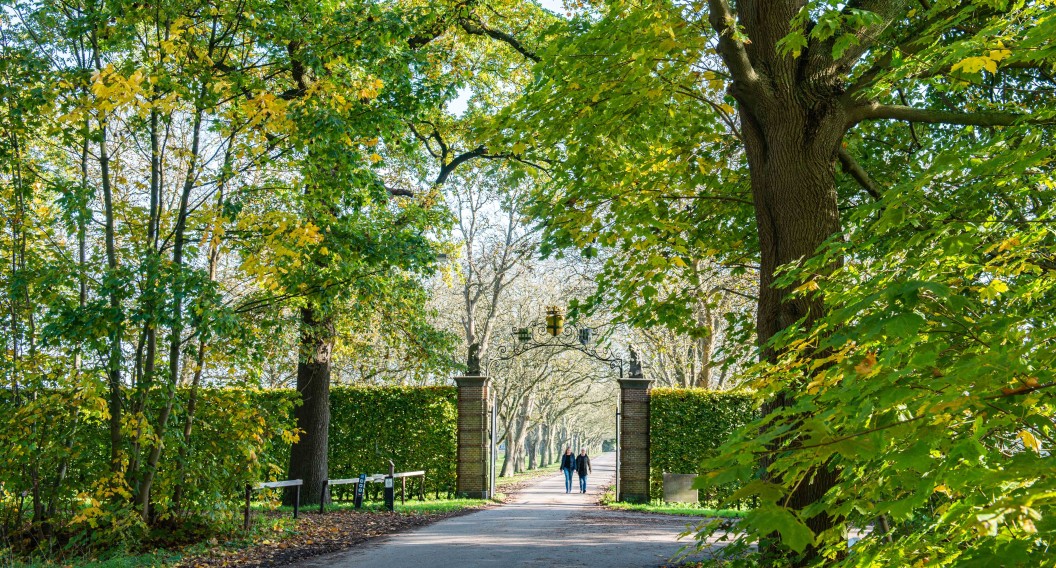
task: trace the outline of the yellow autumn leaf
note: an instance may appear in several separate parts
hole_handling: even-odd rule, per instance
[[[1017,237],[1013,237],[1001,242],[998,249],[1000,253],[1018,246],[1021,244],[1021,240]]]
[[[983,70],[993,73],[997,73],[998,63],[1010,56],[1012,52],[1008,49],[1000,48],[999,49],[991,50],[985,55],[968,57],[953,65],[951,69],[953,71],[961,70],[967,73],[978,73]]]
[[[1003,281],[999,279],[994,279],[987,287],[988,295],[996,296],[1009,290],[1008,285]]]
[[[378,154],[377,153],[373,153],[371,154],[370,154],[369,158],[372,164],[375,164],[381,161],[382,157]]]
[[[1032,449],[1035,452],[1040,454],[1041,449],[1039,442],[1032,432],[1028,430],[1022,430],[1018,436],[1022,441],[1025,447]]]
[[[990,59],[996,62],[1007,58],[1011,55],[1011,51],[1007,49],[998,49],[996,50],[991,50],[988,55]]]
[[[967,73],[978,73],[985,68],[989,69],[991,65],[996,71],[996,63],[987,56],[972,56],[964,59],[952,66],[951,71],[963,71]]]
[[[855,371],[861,375],[865,375],[871,372],[875,367],[877,363],[876,353],[870,351],[859,364],[855,366]]]

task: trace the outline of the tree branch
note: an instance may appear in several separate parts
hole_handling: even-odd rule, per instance
[[[759,77],[752,65],[742,42],[735,39],[736,25],[736,20],[726,0],[709,0],[709,22],[718,35],[718,43],[717,50],[722,56],[734,79],[733,84],[735,88],[742,84],[746,89],[738,89],[742,94],[750,96],[748,91],[754,88],[759,82]]]
[[[858,182],[874,200],[879,201],[883,198],[879,188],[866,172],[849,153],[846,149],[841,146],[838,151],[838,157],[844,171]]]
[[[864,120],[902,120],[913,123],[936,123],[983,126],[1007,126],[1020,122],[1040,124],[1049,124],[1056,123],[1056,118],[1033,118],[1029,115],[1010,112],[980,111],[976,112],[950,111],[931,109],[923,109],[902,105],[888,105],[876,103],[869,103],[852,108],[848,114],[848,128]]]
[[[486,156],[486,148],[483,146],[478,146],[477,148],[461,153],[446,164],[443,164],[433,184],[435,186],[443,185],[454,170],[461,164],[469,160],[478,157]]]
[[[487,27],[480,19],[474,20],[467,18],[460,18],[459,23],[464,31],[472,35],[479,35],[486,36],[506,44],[526,58],[534,62],[539,62],[540,58],[533,52],[525,48],[521,42],[513,36],[507,33]]]

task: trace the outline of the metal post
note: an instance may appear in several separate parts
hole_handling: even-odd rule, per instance
[[[245,489],[245,508],[244,529],[247,530],[250,528],[250,518],[251,513],[250,509],[251,503],[251,496],[252,488],[250,484],[246,484]]]
[[[488,417],[489,410],[488,407],[489,403],[488,398],[484,398],[480,413],[481,435],[479,448],[481,452],[485,452],[490,445],[489,433],[485,431],[487,429],[485,425],[489,422]],[[481,483],[481,493],[487,493],[481,496],[485,499],[490,498],[490,471],[481,471],[482,476]],[[490,470],[490,456],[488,456],[483,465]]]
[[[490,441],[490,454],[489,458],[490,462],[489,473],[489,498],[494,498],[496,490],[497,438],[497,406],[495,402],[495,396],[493,392],[491,400]]]
[[[620,423],[621,417],[619,403],[617,401],[616,422],[616,456],[615,460],[616,464],[615,483],[615,492],[616,500],[620,502],[620,493],[619,484],[620,480],[619,476],[620,468]]]
[[[362,505],[366,482],[366,474],[360,474],[358,483],[357,484],[354,495],[354,508],[358,510]]]
[[[616,453],[615,460],[616,464],[615,483],[615,497],[617,502],[621,502],[620,493],[620,445],[621,415],[620,411],[621,407],[622,389],[617,397],[616,414]],[[623,363],[621,359],[619,367],[619,378],[623,380],[624,376]]]
[[[294,519],[298,518],[299,508],[300,495],[301,491],[301,486],[297,484],[295,495],[296,493],[294,506],[293,517]]]

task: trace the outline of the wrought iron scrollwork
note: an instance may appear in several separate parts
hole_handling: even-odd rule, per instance
[[[564,323],[560,326],[554,326],[554,320],[537,322],[528,326],[514,329],[510,340],[495,347],[494,354],[486,357],[482,365],[487,375],[491,372],[493,365],[510,360],[534,350],[551,348],[553,349],[578,351],[595,360],[604,363],[623,378],[624,362],[608,345],[593,344],[594,333],[592,329]]]

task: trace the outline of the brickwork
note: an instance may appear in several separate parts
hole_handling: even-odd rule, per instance
[[[487,377],[455,377],[458,386],[457,471],[456,491],[459,495],[471,498],[489,498],[489,438],[490,410],[488,406],[489,394],[489,382]]]
[[[619,466],[620,490],[619,501],[628,502],[648,502],[650,491],[649,483],[650,467],[649,451],[650,393],[653,381],[640,378],[620,379],[620,462]]]

